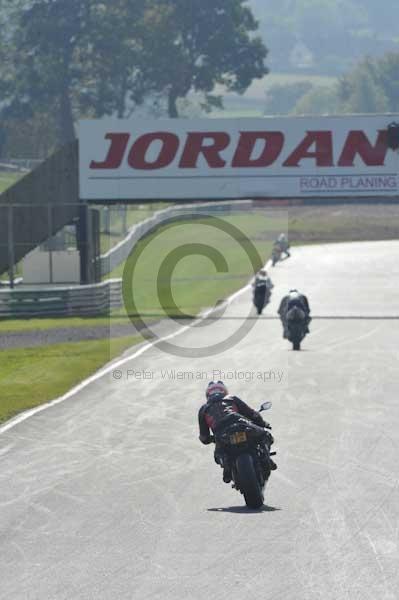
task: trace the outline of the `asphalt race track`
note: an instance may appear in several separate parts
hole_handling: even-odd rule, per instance
[[[197,600],[201,599],[330,600],[396,600],[399,596],[399,459],[399,242],[378,242],[295,248],[292,257],[270,270],[275,286],[273,300],[247,337],[221,354],[196,360],[163,353],[155,347],[121,367],[118,373],[104,376],[67,401],[33,416],[0,435],[0,596],[1,600]],[[278,468],[266,488],[266,505],[263,511],[246,511],[241,496],[221,481],[221,470],[213,462],[213,448],[202,446],[197,439],[197,412],[213,370],[226,379],[230,390],[256,406],[265,400],[273,400],[273,409],[264,416],[272,422],[276,443]],[[299,354],[282,338],[280,323],[274,318],[279,299],[293,286],[308,294],[315,320]],[[188,347],[208,344],[236,329],[248,311],[250,292],[246,291],[234,300],[221,320],[189,330],[171,340]]]

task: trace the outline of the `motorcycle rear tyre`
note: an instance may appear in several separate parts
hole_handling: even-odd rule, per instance
[[[252,456],[249,454],[242,454],[236,458],[236,465],[240,488],[243,493],[245,500],[247,506],[252,509],[257,509],[262,507],[264,502],[264,496],[256,474]]]

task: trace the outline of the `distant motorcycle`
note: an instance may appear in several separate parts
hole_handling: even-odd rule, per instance
[[[286,256],[286,258],[290,257],[290,253],[289,250],[290,246],[287,240],[283,241],[281,241],[277,242],[280,248],[281,252],[281,255],[283,252]]]
[[[286,316],[287,322],[287,326],[288,340],[293,344],[293,350],[300,351],[301,343],[304,338],[306,334],[307,326],[307,318],[305,313],[302,309],[297,306],[295,306],[289,310]]]
[[[243,495],[247,506],[253,509],[260,508],[264,502],[264,488],[270,476],[271,471],[269,457],[277,453],[270,451],[266,442],[267,436],[266,428],[263,430],[264,436],[259,436],[259,428],[252,427],[246,418],[234,423],[218,438],[229,458],[232,470],[233,487]],[[270,409],[273,403],[267,401],[260,408],[259,412]]]
[[[266,281],[260,281],[255,284],[253,295],[253,303],[257,310],[258,315],[262,314],[264,307],[269,303],[271,295],[271,291],[268,287]]]
[[[274,267],[277,263],[277,262],[281,260],[282,251],[280,246],[279,244],[275,244],[273,247],[272,252],[272,266]]]

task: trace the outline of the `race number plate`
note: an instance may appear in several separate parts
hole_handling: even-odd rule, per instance
[[[238,444],[243,443],[247,441],[247,436],[246,432],[237,432],[231,435],[230,436],[230,443],[233,444]]]

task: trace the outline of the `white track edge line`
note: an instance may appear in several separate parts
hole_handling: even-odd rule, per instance
[[[177,331],[162,338],[159,338],[146,344],[132,354],[108,364],[72,388],[63,395],[55,399],[37,407],[25,411],[10,420],[0,427],[0,436],[31,417],[54,406],[64,402],[72,397],[91,384],[119,367],[136,358],[159,343],[171,339],[180,335],[192,327],[192,325],[185,325]],[[211,314],[224,306],[230,305],[234,300],[245,292],[250,288],[251,284],[249,282],[247,285],[235,292],[227,298],[218,306],[210,308],[197,318],[194,323],[200,322],[205,319]],[[270,268],[271,260],[268,260],[265,266],[266,269]]]

